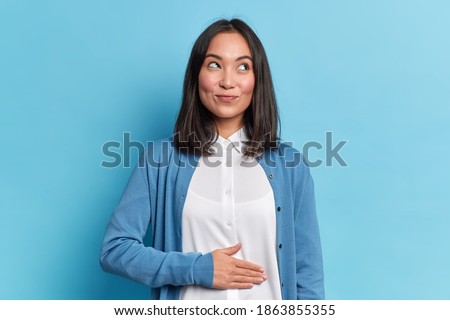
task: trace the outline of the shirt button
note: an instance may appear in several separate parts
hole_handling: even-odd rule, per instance
[[[225,194],[229,196],[231,194],[231,190],[227,189],[225,192]]]
[[[281,207],[277,207],[277,211],[280,212],[281,211]]]
[[[282,248],[282,244],[280,242],[279,246],[280,250]]]
[[[232,225],[231,221],[227,221],[226,224],[227,226],[231,226]]]

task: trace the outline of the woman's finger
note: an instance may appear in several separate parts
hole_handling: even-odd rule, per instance
[[[242,283],[246,283],[259,284],[263,282],[264,282],[265,279],[262,277],[261,276],[251,277],[239,275],[237,275],[232,277],[231,278],[231,282]]]
[[[252,283],[248,283],[234,282],[230,282],[228,288],[231,289],[250,289],[255,285]]]
[[[241,245],[242,244],[238,243],[235,245],[230,247],[219,249],[217,250],[219,251],[229,256],[230,256],[238,252],[241,249]]]
[[[260,266],[250,262],[244,260],[233,258],[234,260],[235,266],[239,268],[253,270],[253,271],[257,271],[262,273],[264,272],[264,268]]]
[[[234,270],[234,275],[238,276],[255,277],[262,278],[265,280],[267,279],[267,275],[264,272],[256,271],[248,269],[236,267]]]

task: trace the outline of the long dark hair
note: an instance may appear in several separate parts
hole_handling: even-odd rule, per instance
[[[239,19],[226,20],[222,19],[215,22],[203,31],[194,44],[187,66],[184,80],[182,101],[181,106],[174,129],[174,144],[180,150],[207,155],[213,154],[211,147],[216,139],[217,126],[210,111],[203,105],[200,99],[198,85],[198,77],[208,49],[212,40],[217,34],[225,32],[238,32],[245,38],[251,51],[255,81],[251,104],[245,111],[243,119],[245,132],[248,138],[244,155],[249,156],[255,156],[262,153],[267,148],[275,148],[278,139],[279,115],[268,60],[263,45],[255,33],[246,23]]]

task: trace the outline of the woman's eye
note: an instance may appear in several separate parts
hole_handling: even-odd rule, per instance
[[[214,62],[210,62],[208,65],[208,67],[213,68],[218,68],[219,67],[218,63]]]
[[[242,71],[249,70],[249,65],[247,64],[242,64],[238,66],[238,70]]]

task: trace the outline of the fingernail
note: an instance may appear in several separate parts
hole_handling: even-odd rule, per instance
[[[264,269],[264,268],[260,267],[259,270],[262,274],[263,273],[265,272]]]
[[[267,275],[265,274],[263,274],[262,277],[265,281],[267,279]]]

